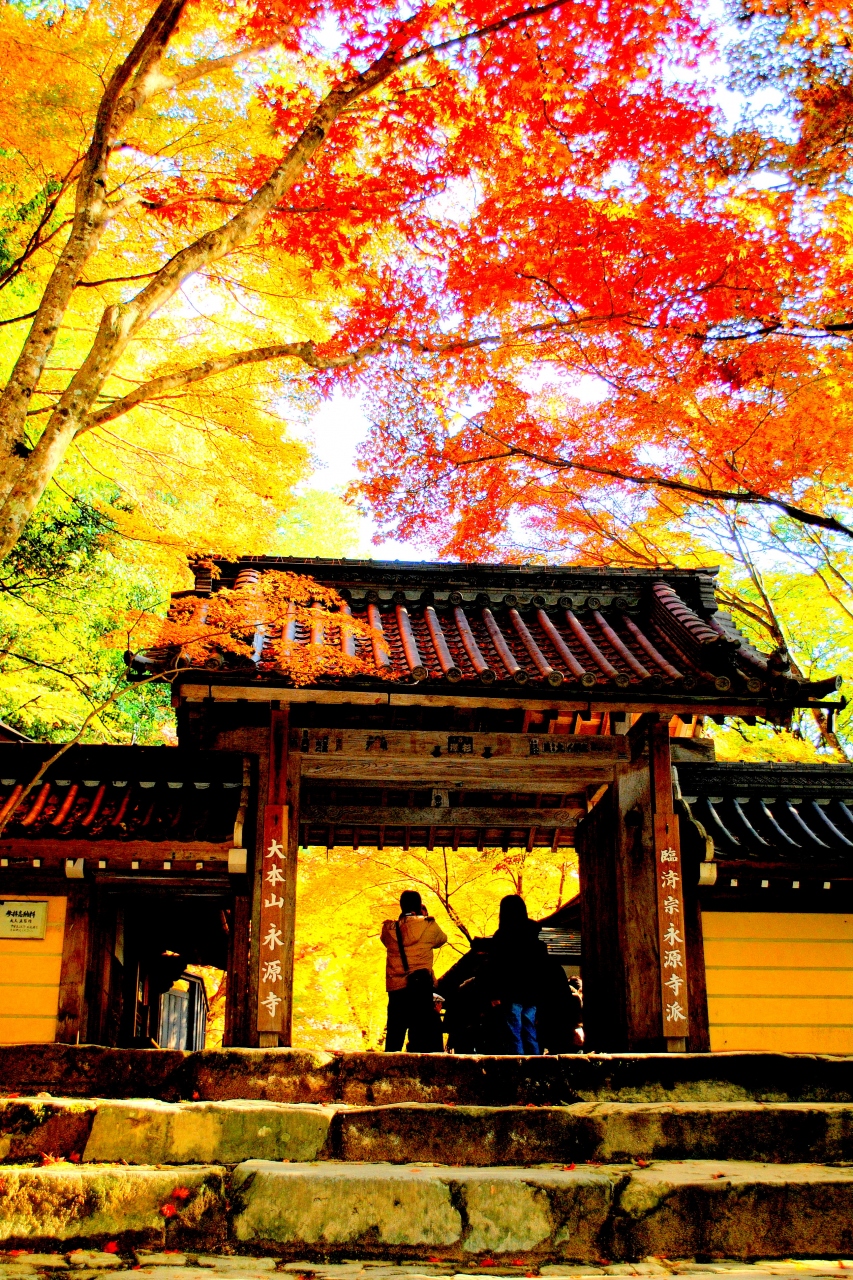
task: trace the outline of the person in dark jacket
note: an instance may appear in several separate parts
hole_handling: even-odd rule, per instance
[[[579,1034],[583,1018],[582,1000],[576,985],[580,979],[569,979],[558,959],[549,957],[537,1006],[537,1037],[541,1049],[551,1054],[577,1053],[583,1037]]]
[[[545,944],[539,940],[539,926],[529,919],[524,899],[518,895],[507,895],[500,904],[498,929],[490,942],[490,980],[493,1004],[500,1004],[507,1033],[507,1051],[512,1054],[537,1055],[541,1053],[536,1030],[537,1005],[547,981],[548,953]]]
[[[498,1054],[512,1052],[507,1043],[508,1035],[499,1004],[494,1008],[492,1002],[492,987],[490,982],[491,938],[475,937],[471,940],[470,949],[436,982],[436,989],[445,1000],[444,1027],[447,1034],[447,1051],[458,1054]]]

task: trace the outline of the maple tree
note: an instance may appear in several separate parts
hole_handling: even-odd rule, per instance
[[[13,546],[56,470],[74,459],[111,466],[147,432],[157,436],[155,452],[200,486],[218,466],[217,501],[228,501],[228,470],[271,510],[287,478],[275,400],[367,379],[383,413],[370,498],[409,528],[449,499],[440,470],[488,440],[491,452],[560,468],[566,441],[589,440],[589,420],[566,421],[565,378],[578,371],[603,373],[621,393],[595,416],[598,453],[570,460],[598,481],[634,461],[630,439],[642,417],[646,442],[702,432],[686,385],[673,380],[716,326],[763,324],[791,283],[813,269],[814,253],[798,234],[794,208],[761,192],[738,192],[722,172],[721,143],[710,103],[684,75],[710,47],[707,33],[686,4],[508,4],[506,0],[464,0],[388,8],[365,0],[333,5],[269,0],[221,11],[185,0],[163,0],[142,24],[130,8],[91,6],[50,23],[10,7],[4,37],[13,57],[5,115],[18,121],[35,92],[20,74],[21,52],[35,48],[60,105],[61,134],[39,158],[40,185],[17,174],[16,236],[4,278],[36,305],[7,320],[32,321],[15,353],[0,404],[0,451],[4,455],[0,555]],[[481,465],[467,481],[455,465],[452,510],[465,503],[456,542],[476,552],[489,541],[488,495],[499,482]],[[525,389],[525,379],[547,367],[560,375],[548,396]],[[80,80],[67,67],[83,47],[89,74]],[[716,382],[727,388],[748,372],[727,372],[717,360]],[[746,475],[737,490],[764,498]],[[394,483],[406,494],[395,508]]]
[[[389,652],[388,641],[364,619],[355,616],[338,592],[307,577],[284,571],[268,570],[233,588],[220,587],[209,597],[185,596],[174,599],[165,622],[157,613],[139,610],[127,613],[128,630],[114,633],[110,639],[127,643],[126,661],[134,659],[134,648],[142,659],[153,644],[155,670],[171,657],[167,669],[221,667],[231,661],[287,677],[295,686],[311,684],[325,677],[377,676],[393,680],[390,665],[383,662]],[[298,628],[304,632],[307,643],[298,638]]]

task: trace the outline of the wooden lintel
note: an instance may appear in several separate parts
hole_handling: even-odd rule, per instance
[[[234,685],[188,681],[176,688],[175,705],[185,702],[196,703],[210,699],[215,702],[279,702],[283,704],[305,703],[374,706],[421,706],[553,712],[565,717],[575,712],[595,715],[610,712],[638,714],[655,710],[667,716],[755,715],[772,719],[779,716],[779,707],[768,707],[746,700],[740,702],[697,697],[676,693],[669,699],[644,700],[616,697],[607,700],[582,698],[576,695],[557,698],[550,689],[540,697],[505,697],[466,691],[451,694],[424,692],[402,692],[398,687],[369,690],[291,688],[265,684]]]
[[[581,793],[587,785],[612,781],[616,767],[612,763],[578,762],[524,764],[518,761],[480,761],[445,759],[402,760],[398,758],[349,760],[332,757],[302,757],[302,779],[335,781],[349,785],[371,785],[430,786],[442,783],[456,788],[547,793]]]
[[[434,760],[443,759],[468,762],[481,761],[487,769],[500,760],[530,761],[534,768],[571,761],[620,761],[628,759],[629,747],[625,735],[575,737],[532,733],[478,733],[396,730],[306,729],[292,730],[290,748],[305,760],[317,757],[373,760],[391,758]]]
[[[586,808],[535,809],[499,808],[482,809],[449,807],[417,809],[371,806],[339,806],[305,805],[301,811],[301,821],[315,825],[334,825],[340,827],[397,827],[450,826],[486,828],[539,828],[551,830],[560,827],[571,828],[586,812]]]

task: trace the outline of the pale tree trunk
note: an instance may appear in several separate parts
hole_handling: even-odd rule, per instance
[[[254,45],[239,54],[202,62],[170,78],[160,75],[157,69],[188,0],[162,0],[126,59],[114,73],[101,102],[76,193],[75,216],[69,238],[50,279],[32,327],[0,401],[0,458],[5,454],[5,471],[0,481],[0,561],[10,552],[76,436],[107,418],[93,410],[98,397],[126,347],[155,312],[168,303],[189,276],[246,243],[303,174],[341,113],[404,67],[433,52],[444,51],[567,4],[570,0],[552,0],[514,13],[487,25],[403,56],[401,35],[364,71],[331,89],[316,107],[305,127],[266,181],[228,222],[196,239],[172,257],[132,301],[105,309],[92,349],[51,414],[43,434],[31,452],[25,447],[24,430],[28,405],[40,379],[80,273],[98,245],[110,213],[106,195],[107,168],[113,143],[134,112],[153,95],[189,82],[258,50]],[[200,375],[198,370],[184,370],[185,386]],[[271,358],[281,358],[282,348],[269,348]]]
[[[386,80],[400,64],[393,52],[387,52],[366,71],[330,91],[316,109],[305,128],[263,186],[229,222],[208,233],[178,252],[137,296],[125,305],[106,308],[89,356],[66,389],[35,448],[7,479],[5,498],[0,509],[0,560],[16,545],[27,522],[77,434],[87,428],[87,418],[103,386],[131,339],[155,312],[167,303],[191,274],[244,244],[299,178],[322,145],[332,125],[346,107]],[[60,260],[62,280],[53,291],[57,299],[51,312],[53,329],[50,341],[28,339],[9,384],[7,421],[22,428],[27,404],[38,380],[82,262],[82,243],[91,254],[102,229],[103,215],[92,212],[102,208],[103,201],[93,177],[91,197],[79,217],[81,231],[71,252],[74,229],[66,250],[70,261]],[[174,10],[186,0],[163,0],[158,13],[170,4]],[[145,99],[142,91],[136,101]]]
[[[92,138],[77,183],[74,218],[69,237],[52,272],[30,330],[0,400],[0,452],[6,459],[0,479],[0,499],[8,496],[26,467],[25,424],[30,400],[37,388],[80,274],[101,239],[109,214],[106,190],[108,160],[116,133],[136,109],[140,95],[145,96],[144,81],[159,61],[175,29],[187,0],[162,0],[129,54],[112,75],[97,112]],[[134,83],[129,93],[124,92],[133,77]]]

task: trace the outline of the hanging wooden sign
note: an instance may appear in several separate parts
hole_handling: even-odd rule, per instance
[[[687,970],[681,861],[678,819],[673,813],[655,813],[654,818],[654,842],[656,869],[658,926],[660,954],[660,973],[664,1038],[669,1039],[685,1039],[689,1034],[689,1018],[687,988]]]
[[[285,998],[284,939],[285,886],[286,874],[285,866],[288,835],[288,811],[286,805],[268,804],[265,809],[259,946],[260,954],[258,990],[258,1032],[281,1032],[283,1028],[282,1006]]]

